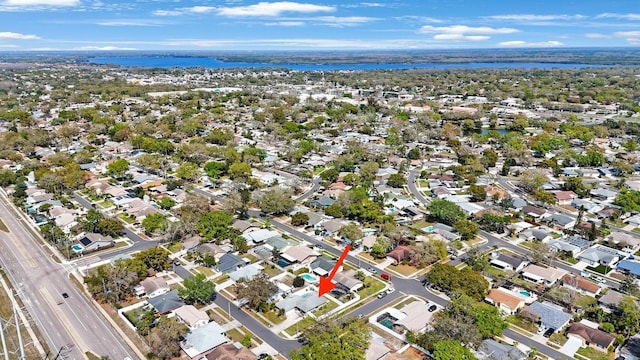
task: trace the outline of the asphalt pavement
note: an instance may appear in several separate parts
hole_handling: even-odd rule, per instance
[[[56,263],[27,229],[29,225],[22,223],[24,219],[15,215],[4,202],[5,198],[0,203],[0,216],[9,229],[11,233],[0,232],[0,261],[11,282],[20,292],[20,296],[54,356],[64,346],[70,345],[66,359],[86,359],[84,352],[90,350],[102,356],[107,356],[111,359],[116,360],[136,357],[119,335],[93,307],[90,302],[71,280],[61,264]],[[68,293],[68,298],[63,298],[62,293]]]

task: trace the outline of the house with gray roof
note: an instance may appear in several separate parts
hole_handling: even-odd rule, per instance
[[[616,311],[619,305],[622,301],[625,295],[613,289],[609,289],[607,292],[598,299],[598,302],[605,311],[609,313],[613,311]]]
[[[312,311],[322,305],[328,301],[323,297],[318,297],[316,293],[308,292],[301,295],[297,294],[295,295],[291,295],[275,304],[277,308],[282,309],[287,312],[295,308],[304,313]]]
[[[200,359],[217,347],[231,341],[227,337],[224,330],[220,325],[213,321],[201,327],[186,334],[184,340],[180,342],[180,346],[190,359]]]
[[[266,229],[261,229],[249,232],[240,235],[245,239],[250,242],[257,243],[261,243],[270,238],[280,236],[280,233],[274,230]]]
[[[562,307],[548,302],[534,302],[523,309],[522,311],[530,314],[536,317],[540,323],[541,327],[545,329],[554,329],[554,331],[558,331],[566,326],[572,318],[572,314],[565,312]]]
[[[313,261],[309,266],[312,271],[316,274],[322,276],[329,274],[332,270],[336,263],[336,260],[330,259],[323,256],[320,256]]]
[[[477,350],[477,357],[482,360],[519,360],[524,359],[528,356],[520,350],[515,346],[500,343],[492,339],[485,339],[480,345]]]
[[[555,224],[559,227],[563,229],[567,229],[572,228],[575,224],[575,220],[574,218],[563,214],[557,213],[552,215],[551,214],[550,221],[551,222]]]
[[[489,262],[494,267],[504,270],[518,272],[524,268],[529,262],[526,258],[518,256],[507,254],[500,252],[496,256],[492,256]]]
[[[605,266],[610,267],[616,264],[620,260],[620,256],[619,251],[602,245],[597,245],[587,249],[577,256],[578,260],[585,262],[592,266],[604,265]]]
[[[215,267],[217,270],[223,273],[228,273],[232,272],[245,265],[246,263],[243,259],[236,255],[231,253],[225,253],[220,259],[218,263]]]
[[[246,280],[250,280],[261,273],[262,273],[263,269],[262,265],[255,264],[251,264],[240,268],[230,273],[229,272],[229,276],[232,280],[237,281],[242,278]]]
[[[147,302],[160,314],[165,314],[170,312],[184,305],[185,305],[179,297],[177,291],[178,290],[172,290],[161,295],[148,299]]]

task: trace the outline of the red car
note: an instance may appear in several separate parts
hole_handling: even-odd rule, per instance
[[[386,279],[384,280],[390,281],[391,279],[390,275],[389,275],[386,273],[381,273],[381,278]]]

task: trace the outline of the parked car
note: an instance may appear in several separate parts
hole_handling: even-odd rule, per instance
[[[69,297],[68,293],[64,292],[63,294],[62,292],[62,297],[66,299],[66,298],[70,298]]]
[[[365,315],[361,313],[359,314],[358,315],[358,319],[360,319],[364,318]]]
[[[391,287],[392,288],[389,288],[386,290],[387,294],[390,294],[394,292],[395,290],[395,289]]]
[[[390,281],[391,279],[390,275],[389,275],[386,273],[381,273],[380,277],[381,275],[381,279],[382,278],[385,280]]]
[[[379,298],[377,299],[381,299],[384,298],[387,294],[386,292],[382,292],[380,293],[379,293],[377,297]]]
[[[432,305],[428,307],[428,311],[431,312],[435,312],[433,311],[437,310],[437,306],[434,304],[432,304]]]
[[[377,270],[376,269],[372,267],[368,267],[367,270],[368,271],[373,274],[376,274],[377,272]]]
[[[543,335],[546,338],[550,338],[550,337],[555,331],[555,329],[551,328],[550,328],[546,330]]]

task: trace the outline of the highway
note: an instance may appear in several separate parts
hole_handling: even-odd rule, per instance
[[[4,196],[0,194],[0,216],[9,229],[11,233],[0,232],[0,262],[13,285],[20,290],[20,296],[51,351],[49,355],[52,359],[63,346],[71,345],[66,353],[66,359],[86,359],[84,352],[91,350],[101,356],[108,356],[113,360],[117,360],[135,357],[133,352],[98,312],[71,280],[61,264],[56,263],[27,229],[28,225],[22,223],[23,219],[17,216],[9,209]],[[70,296],[64,299],[61,293],[66,293]]]

